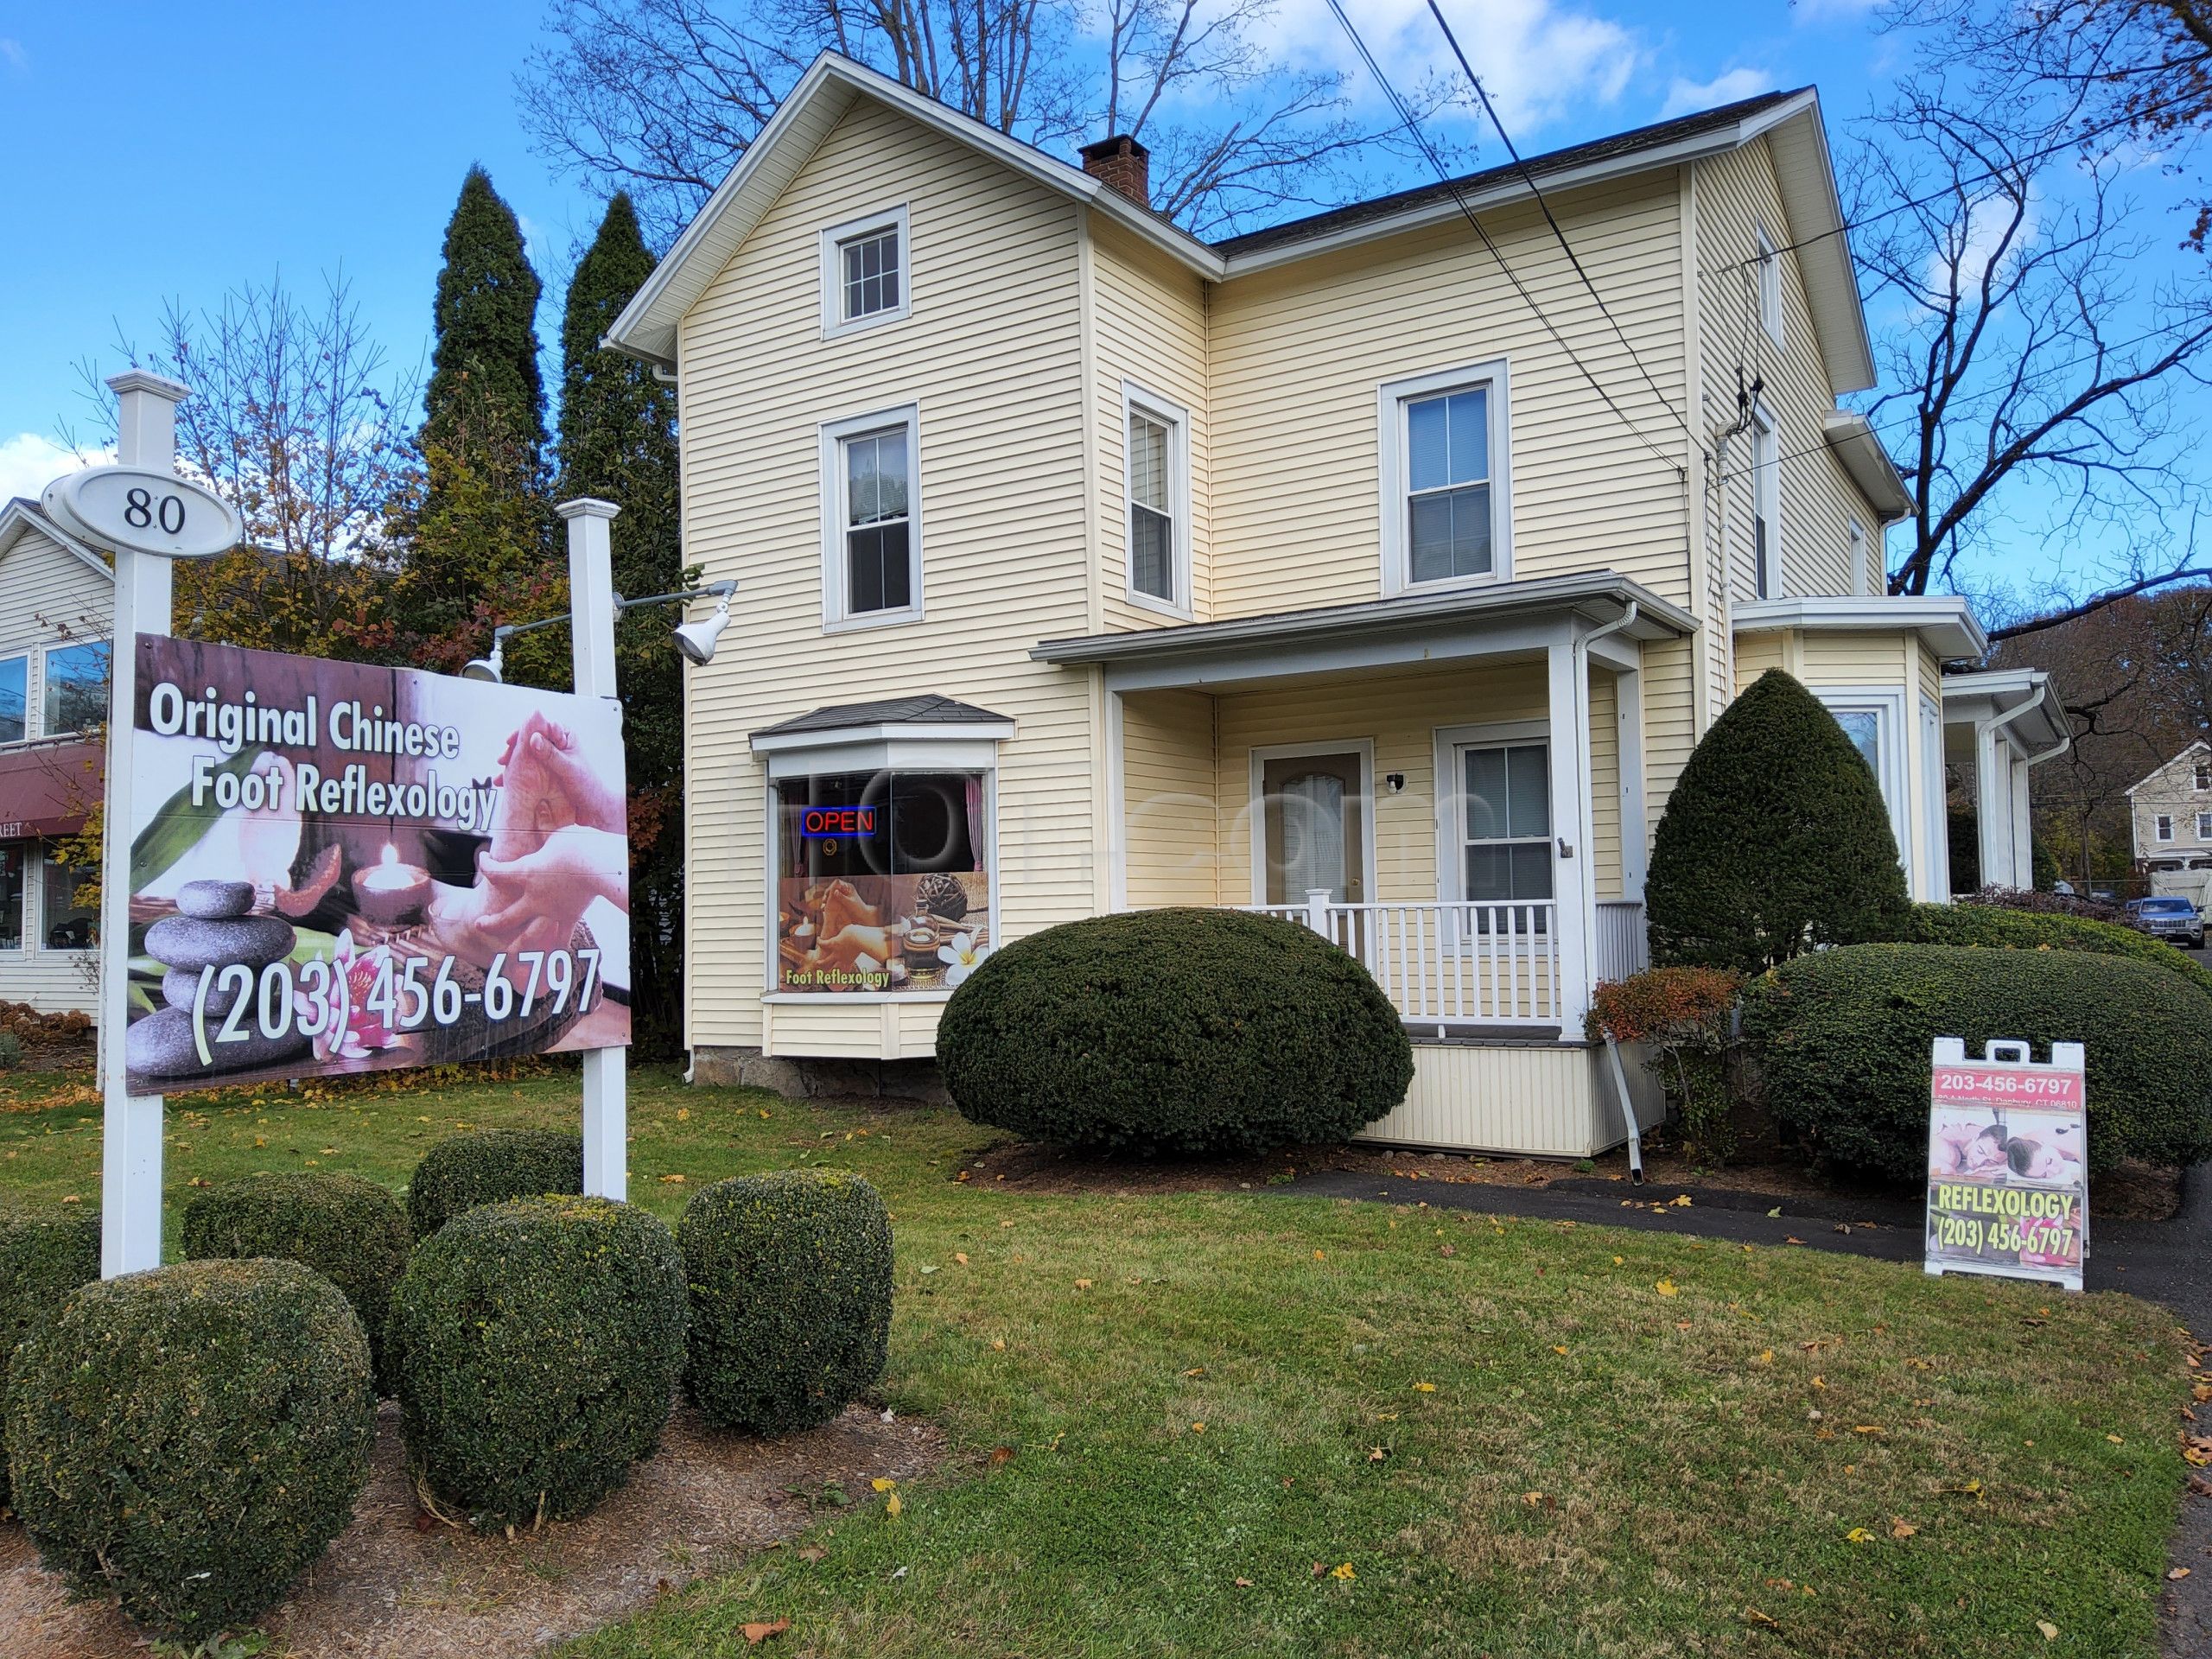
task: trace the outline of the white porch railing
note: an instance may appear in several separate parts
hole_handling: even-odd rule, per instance
[[[1648,944],[1643,904],[1637,900],[1599,900],[1597,905],[1593,978],[1596,982],[1614,982],[1627,978],[1649,966]]]
[[[1364,904],[1334,903],[1322,892],[1305,904],[1247,906],[1254,912],[1303,923],[1350,952],[1365,966],[1408,1023],[1541,1027],[1557,1031],[1562,1020],[1554,902],[1433,902]]]

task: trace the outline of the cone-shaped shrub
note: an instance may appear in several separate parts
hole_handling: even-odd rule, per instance
[[[100,1223],[99,1213],[68,1210],[55,1213],[24,1213],[0,1210],[0,1402],[3,1403],[11,1355],[30,1331],[58,1316],[73,1291],[99,1276]],[[0,1506],[11,1502],[6,1467],[4,1438],[0,1438]]]
[[[685,1379],[690,1395],[711,1421],[771,1436],[828,1421],[879,1379],[885,1365],[893,1296],[893,1240],[887,1211],[876,1190],[861,1176],[839,1171],[796,1170],[720,1181],[695,1198],[677,1226],[691,1299]]]
[[[33,1332],[16,1355],[7,1402],[8,1437],[16,1505],[44,1563],[85,1596],[117,1595],[126,1615],[153,1631],[193,1643],[251,1620],[278,1602],[294,1580],[347,1524],[367,1477],[375,1411],[365,1338],[350,1302],[330,1281],[296,1262],[267,1260],[190,1262],[84,1286],[56,1319]]]
[[[1656,830],[1645,892],[1652,957],[1657,964],[1727,968],[1751,976],[1815,946],[1897,939],[1910,931],[1910,906],[1897,845],[1878,785],[1868,766],[1828,710],[1798,682],[1779,671],[1769,671],[1742,693],[1715,721],[1683,768]]]
[[[582,1188],[582,1142],[581,1135],[537,1129],[505,1129],[474,1132],[446,1138],[432,1147],[416,1168],[408,1192],[408,1213],[416,1240],[428,1238],[457,1214],[480,1205],[547,1194],[581,1194]]]
[[[1233,911],[1180,908],[1095,917],[1049,928],[992,953],[953,995],[939,1027],[936,1052],[948,1089],[964,1116],[1036,1140],[1141,1152],[1195,1154],[1245,1152],[1344,1140],[1401,1103],[1413,1077],[1412,1049],[1395,1007],[1366,970],[1347,953],[1300,924]]]
[[[469,1209],[417,1246],[393,1297],[389,1330],[409,1458],[430,1490],[487,1529],[579,1516],[627,1480],[631,1463],[655,1450],[683,1364],[686,1294],[683,1262],[670,1229],[644,1209],[602,1198],[543,1196]]]
[[[393,1192],[377,1183],[348,1173],[256,1173],[196,1193],[186,1208],[181,1230],[185,1255],[191,1259],[272,1257],[302,1262],[330,1280],[351,1301],[368,1336],[378,1389],[388,1394],[391,1388],[384,1338],[390,1294],[405,1268],[412,1240],[408,1217]]]

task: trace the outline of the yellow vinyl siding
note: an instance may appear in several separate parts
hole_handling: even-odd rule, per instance
[[[1669,461],[1656,456],[1620,425],[1462,221],[1235,279],[1213,296],[1213,615],[1221,618],[1376,599],[1382,594],[1377,398],[1383,383],[1504,359],[1510,363],[1513,569],[1516,579],[1611,567],[1678,601],[1687,597],[1685,503],[1675,466],[1687,450],[1681,428],[1657,406],[1535,211],[1515,207],[1485,213],[1484,225],[1526,286]],[[1678,215],[1673,174],[1555,196],[1552,203],[1580,257],[1670,403],[1684,408]]]
[[[1641,689],[1643,700],[1643,748],[1647,834],[1656,828],[1681,770],[1698,739],[1694,686],[1701,639],[1645,643],[1642,654]]]
[[[1105,626],[1113,629],[1171,625],[1176,619],[1128,601],[1123,384],[1127,381],[1188,411],[1189,519],[1180,529],[1191,543],[1192,594],[1179,596],[1198,621],[1211,615],[1208,559],[1211,489],[1207,299],[1204,281],[1099,217],[1090,219],[1095,341],[1100,572]]]
[[[1166,690],[1128,695],[1122,698],[1124,901],[1132,909],[1177,905],[1213,906],[1219,901],[1215,810],[1214,699],[1198,692]]]
[[[1029,645],[1087,627],[1089,555],[1082,477],[1086,438],[1076,207],[971,150],[864,101],[838,123],[682,323],[680,344],[685,550],[709,578],[738,578],[737,626],[714,668],[688,673],[689,1041],[709,1046],[760,1044],[766,948],[766,770],[748,751],[749,732],[821,705],[934,691],[987,708],[1017,722],[998,760],[999,929],[1008,938],[1096,908],[1096,700],[1091,677],[1030,663]],[[924,621],[826,634],[823,632],[819,429],[824,422],[918,404]],[[819,232],[863,213],[902,202],[909,213],[911,315],[903,321],[822,340]],[[880,1005],[827,998],[785,1015],[776,1044],[784,1052],[883,1053]]]
[[[1822,426],[1837,403],[1817,344],[1800,271],[1768,144],[1763,141],[1694,164],[1704,416],[1715,432],[1737,420],[1738,388],[1763,380],[1762,404],[1774,420],[1781,469],[1782,591],[1791,595],[1841,595],[1854,593],[1847,522],[1855,517],[1872,543],[1879,538],[1879,521],[1824,442]],[[1739,601],[1752,597],[1751,434],[1731,439],[1719,492],[1717,526],[1730,593]],[[1757,226],[1781,251],[1783,343],[1777,346],[1759,320]]]
[[[1590,853],[1595,862],[1595,893],[1599,900],[1622,898],[1621,814],[1617,684],[1612,674],[1592,669],[1589,690],[1589,787],[1592,810],[1593,843]]]

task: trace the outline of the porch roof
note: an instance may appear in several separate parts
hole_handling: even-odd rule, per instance
[[[1691,613],[1624,575],[1604,569],[1427,594],[1041,641],[1029,654],[1039,662],[1074,666],[1101,665],[1118,689],[1190,685],[1446,660],[1541,648],[1550,642],[1543,626],[1579,621],[1601,626],[1635,613],[1623,633],[1630,639],[1654,640],[1686,637],[1698,626]]]
[[[2024,668],[1947,674],[1942,679],[1942,716],[1946,727],[1970,730],[1986,720],[2005,730],[2038,760],[2056,755],[2069,742],[2071,733],[2056,687],[2045,671]]]

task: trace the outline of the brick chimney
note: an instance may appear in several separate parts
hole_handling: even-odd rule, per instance
[[[1079,153],[1084,171],[1141,207],[1149,207],[1147,149],[1128,135],[1116,135],[1081,147]]]

